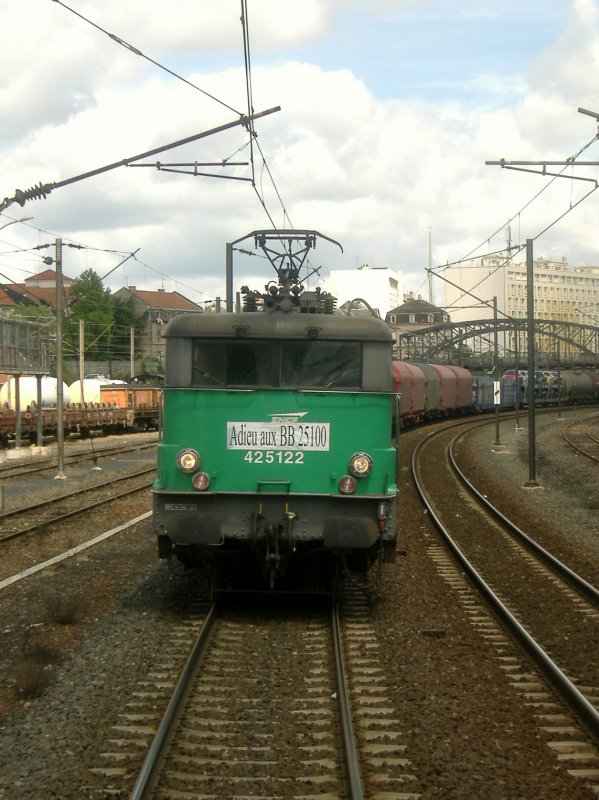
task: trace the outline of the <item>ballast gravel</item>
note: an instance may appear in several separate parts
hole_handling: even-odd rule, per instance
[[[0,591],[0,800],[128,798],[131,788],[97,769],[122,712],[163,653],[170,632],[200,591],[197,575],[174,575],[157,557],[150,519],[116,535],[78,558]],[[405,757],[410,760],[414,782],[396,790],[426,800],[588,800],[596,796],[588,782],[573,779],[550,747],[533,714],[516,696],[505,696],[505,672],[435,569],[429,553],[433,535],[410,485],[409,460],[413,445],[424,433],[415,430],[403,435],[397,562],[386,566],[374,586],[372,614],[377,650],[391,686],[389,701],[404,724]],[[592,579],[599,576],[599,516],[591,497],[597,488],[595,468],[578,462],[558,440],[559,423],[544,417],[537,422],[540,489],[526,490],[526,433],[502,423],[502,448],[493,447],[492,429],[483,429],[473,438],[468,457],[487,491],[501,496],[507,514],[512,508],[547,520],[547,546],[554,544]],[[125,512],[132,518],[149,510],[148,497],[130,501]],[[31,670],[32,697],[23,695],[27,670]],[[575,490],[563,478],[564,474],[575,475]]]

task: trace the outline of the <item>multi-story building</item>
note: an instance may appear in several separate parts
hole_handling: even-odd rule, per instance
[[[469,263],[446,268],[444,275],[452,282],[446,286],[447,310],[454,322],[477,318],[483,319],[493,317],[492,297],[497,297],[498,312],[507,316],[525,319],[527,312],[527,267],[525,262],[513,263],[500,256],[488,256]],[[534,286],[534,314],[536,318],[585,324],[599,324],[599,267],[593,266],[571,267],[566,260],[555,261],[543,258],[535,258],[533,264]],[[487,305],[482,305],[472,295],[484,301]]]
[[[493,317],[493,298],[497,297],[497,306],[499,315],[524,320],[527,315],[527,266],[525,261],[514,263],[500,256],[486,256],[478,260],[446,268],[444,275],[450,282],[446,285],[447,309],[453,323],[476,319],[488,319]],[[570,266],[566,260],[551,260],[544,258],[536,258],[533,263],[534,303],[534,318],[539,319],[599,326],[599,266]],[[552,349],[549,342],[541,340],[537,343],[540,349]]]
[[[151,360],[159,364],[164,363],[165,341],[162,337],[163,326],[175,316],[182,313],[203,313],[203,309],[177,292],[166,292],[163,288],[155,291],[140,290],[133,286],[122,288],[115,292],[114,297],[122,299],[133,298],[134,309],[137,314],[144,313],[146,321],[142,341],[141,358]]]
[[[416,299],[412,292],[405,294],[403,304],[393,308],[386,314],[385,321],[392,330],[396,343],[397,354],[401,357],[406,357],[410,354],[403,352],[400,343],[400,335],[416,330],[420,331],[424,328],[449,322],[449,315],[443,310],[426,301],[419,295]]]

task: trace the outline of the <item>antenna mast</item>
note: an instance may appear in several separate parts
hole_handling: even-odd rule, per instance
[[[428,299],[430,304],[433,305],[432,273],[432,238],[431,229],[429,226],[428,252],[429,250],[428,269]]]

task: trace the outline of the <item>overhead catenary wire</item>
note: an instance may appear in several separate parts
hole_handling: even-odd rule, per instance
[[[587,165],[587,162],[576,162],[577,158],[599,139],[599,133],[579,149],[575,155],[567,159],[567,163],[559,173],[551,176],[551,180],[538,191],[508,220],[507,225],[517,218],[544,192],[560,177],[570,177],[563,174],[569,167]],[[491,306],[491,302],[479,299],[473,292],[500,269],[502,269],[527,247],[521,243],[516,246],[511,247],[508,253],[500,264],[496,265],[487,275],[483,277],[468,291],[464,291],[456,300],[457,303],[466,295],[473,297],[486,305]],[[461,291],[461,287],[451,281],[446,276],[438,274],[438,270],[443,270],[463,263],[473,258],[473,254],[506,227],[505,223],[489,237],[460,259],[430,268],[432,274]],[[571,197],[569,207],[545,227],[530,238],[533,242],[543,235],[571,212],[599,188],[599,183],[593,179],[586,179],[594,183],[593,187],[574,204]],[[505,252],[505,248],[490,254],[494,255]],[[588,164],[596,165],[596,162],[588,162]]]
[[[251,181],[261,204],[274,229],[276,225],[267,207],[263,196],[258,193],[255,182],[255,165],[253,148],[257,141],[254,123],[253,93],[251,71],[251,53],[250,48],[247,0],[241,0],[241,22],[242,26],[246,90],[248,112],[246,125],[249,135]],[[243,117],[242,113],[233,107],[157,61],[146,55],[138,48],[127,42],[119,36],[108,31],[99,25],[73,9],[60,0],[52,0],[97,29],[134,54],[139,56],[217,102]],[[260,149],[261,157],[282,207],[285,217],[289,219],[279,191],[263,154]],[[224,177],[199,172],[200,177]],[[177,172],[176,169],[162,167],[163,171]],[[131,164],[130,166],[148,166]],[[242,177],[237,180],[247,180]],[[231,178],[236,176],[226,176]]]
[[[452,266],[471,259],[473,255],[490,240],[497,235],[508,225],[516,219],[520,217],[523,212],[546,191],[547,191],[557,178],[563,174],[569,166],[575,165],[576,159],[592,145],[599,138],[596,134],[592,139],[580,148],[576,154],[567,160],[571,163],[562,170],[560,172],[559,176],[555,176],[538,191],[515,213],[493,233],[459,259],[448,264],[438,266],[433,269],[442,269],[447,266]],[[524,249],[524,245],[520,245],[518,251],[519,252]],[[550,224],[542,233],[549,229],[551,225]],[[559,217],[557,221],[563,217]],[[504,250],[499,252],[505,252]]]
[[[96,247],[85,245],[77,245],[77,249],[88,249],[95,252],[113,254],[126,257],[124,259],[103,276],[98,276],[102,281],[112,272],[121,266],[131,258],[141,266],[172,282],[176,285],[180,286],[191,292],[198,294],[203,298],[200,302],[207,303],[215,302],[216,298],[212,295],[176,279],[164,272],[152,266],[138,257],[139,248],[132,252]],[[27,287],[28,295],[42,304],[45,304],[45,300],[35,294],[35,287]],[[23,252],[49,247],[54,247],[54,244],[47,243],[23,250]],[[0,272],[0,277],[4,278],[10,286],[16,282],[3,272]],[[30,269],[28,270],[12,267],[9,267],[32,276],[36,273]],[[22,252],[20,251],[10,251],[13,252]]]
[[[177,285],[179,285],[191,291],[208,298],[208,302],[213,302],[216,298],[206,293],[192,287],[179,280],[175,279],[163,272],[149,265],[134,255],[134,260],[142,266],[154,272],[162,277],[174,282]]]
[[[134,54],[139,56],[196,90],[242,117],[244,115],[232,106],[203,89],[174,71],[148,56],[116,34],[111,33],[79,12],[66,5],[62,0],[52,0],[64,8],[77,16]]]
[[[56,183],[39,183],[24,191],[16,190],[15,196],[0,202],[0,210],[17,201],[21,206],[28,200],[45,198],[52,190],[120,166],[143,166],[132,162],[157,153],[195,140],[213,132],[219,132],[230,127],[234,124],[242,124],[247,130],[249,135],[250,161],[252,174],[251,181],[255,192],[272,226],[276,230],[277,226],[266,204],[264,193],[256,185],[254,147],[256,147],[262,159],[262,171],[268,175],[283,211],[284,219],[289,220],[289,226],[293,228],[286,208],[262,149],[258,145],[254,122],[255,118],[280,110],[279,107],[256,115],[253,111],[253,98],[250,43],[247,0],[241,0],[241,18],[243,29],[245,77],[247,100],[248,116],[244,117],[242,112],[144,53],[137,47],[116,34],[109,31],[60,0],[52,0],[135,55],[140,57],[235,113],[241,118],[237,122],[200,134],[155,149]],[[178,171],[176,168],[168,171]]]
[[[255,192],[273,228],[278,228],[266,204],[264,193],[258,191],[255,178],[255,169],[254,146],[259,150],[263,165],[268,175],[283,211],[284,219],[290,220],[288,213],[263,152],[258,145],[254,122],[254,115],[251,63],[251,55],[249,29],[249,20],[247,0],[241,0],[241,14],[247,106],[247,118],[243,119],[243,124],[249,135],[251,181]],[[52,0],[113,40],[117,43],[200,92],[243,117],[242,113],[223,101],[167,67],[143,53],[140,49],[126,41],[121,37],[108,31],[82,14],[73,9],[61,0]],[[55,186],[50,184],[40,184],[31,189],[32,196],[43,196]],[[176,172],[183,171],[173,166],[144,165],[129,163],[126,166],[155,166],[163,171]],[[197,173],[197,166],[192,174],[204,177],[226,177],[205,173]],[[235,176],[225,176],[242,180],[248,180]],[[142,156],[128,161],[139,160]]]
[[[247,4],[247,0],[240,0],[241,6],[241,22],[242,26],[247,103],[249,123],[247,127],[249,135],[250,157],[252,176],[252,184],[256,195],[273,229],[277,230],[277,226],[270,211],[267,207],[264,192],[259,191],[256,183],[254,146],[258,151],[262,160],[263,170],[266,170],[278,200],[283,211],[284,218],[290,220],[284,203],[271,171],[258,140],[253,119],[253,94],[251,64],[251,54],[249,28],[249,20]],[[290,221],[290,228],[294,228]]]
[[[250,151],[250,159],[252,174],[252,182],[255,187],[255,171],[253,149],[253,144],[256,137],[255,130],[252,119],[253,109],[253,103],[251,73],[251,64],[249,40],[249,25],[246,0],[240,0],[241,4],[241,19],[243,39],[243,44],[245,75],[247,106],[247,115],[249,120],[247,128],[249,133]]]
[[[293,229],[290,218],[273,176],[258,141],[256,139],[256,144],[257,148],[260,153],[264,166],[271,181],[273,188],[282,207],[284,218],[288,219],[290,224],[291,229]],[[273,228],[277,228],[266,208],[263,199],[254,185],[254,188],[261,202],[273,225]]]
[[[63,246],[79,249],[97,253],[112,254],[124,258],[123,260],[100,278],[102,281],[112,272],[128,260],[132,258],[143,267],[152,271],[164,278],[168,279],[181,286],[208,299],[199,301],[206,303],[214,302],[216,298],[211,295],[175,279],[171,276],[146,263],[138,258],[139,248],[134,251],[119,250],[112,248],[104,248],[72,240],[62,236]],[[0,252],[0,256],[29,253],[33,254],[35,250],[47,249],[55,246],[54,241],[25,248],[19,248],[15,250]],[[32,276],[38,272],[30,269],[24,269],[11,265],[10,269]],[[34,225],[28,225],[38,232],[56,238],[57,234]],[[33,288],[28,288],[28,294],[41,303],[46,302],[35,294]],[[0,276],[6,280],[9,285],[16,282],[1,271]]]

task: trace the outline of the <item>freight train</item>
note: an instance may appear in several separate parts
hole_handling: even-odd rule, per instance
[[[492,411],[495,407],[493,378],[489,376],[475,376],[467,369],[455,366],[393,360],[391,369],[394,392],[399,395],[398,417],[402,428],[448,416]],[[65,434],[88,436],[92,431],[106,434],[160,429],[162,410],[162,376],[152,376],[152,384],[141,382],[126,383],[121,381],[106,384],[96,380],[99,385],[88,394],[98,401],[85,403],[66,403],[63,416]],[[535,385],[535,401],[538,406],[599,403],[599,373],[582,370],[563,370],[558,373],[538,373]],[[500,410],[526,407],[526,370],[521,370],[517,382],[511,376],[500,380]],[[0,394],[0,446],[5,447],[14,440],[16,415]],[[21,435],[24,440],[35,443],[38,425],[36,404],[29,399],[21,415]],[[42,436],[49,437],[56,435],[57,416],[54,401],[42,405]],[[66,396],[77,396],[77,386],[72,383]]]
[[[212,572],[212,590],[290,587],[294,579],[320,586],[323,575],[334,575],[348,563],[366,572],[376,560],[391,561],[395,559],[398,476],[398,435],[400,427],[440,417],[489,409],[488,384],[461,367],[394,362],[392,332],[380,319],[333,314],[332,297],[304,294],[291,255],[274,262],[280,281],[267,285],[264,295],[244,289],[244,311],[175,317],[166,328],[166,370],[162,438],[158,445],[157,476],[153,488],[153,525],[160,557],[189,566],[208,566]],[[521,383],[504,381],[505,406],[520,403]]]
[[[493,378],[476,377],[462,367],[393,361],[390,331],[379,319],[302,313],[302,309],[282,310],[289,299],[283,290],[281,296],[270,294],[271,311],[179,316],[166,328],[166,375],[163,436],[158,448],[158,474],[153,489],[153,517],[160,558],[175,558],[186,565],[212,564],[215,591],[239,587],[248,576],[261,575],[271,589],[299,563],[302,577],[323,557],[362,564],[366,571],[378,556],[392,562],[396,546],[397,434],[399,427],[453,415],[488,411],[495,408]],[[539,402],[599,401],[597,375],[583,372],[563,372],[546,387],[540,380],[536,395]],[[521,381],[501,380],[502,409],[525,404]]]
[[[494,382],[492,376],[474,376],[466,369],[455,366],[394,361],[392,365],[394,389],[400,396],[400,423],[402,428],[444,417],[460,414],[484,413],[495,409]],[[534,394],[536,405],[583,404],[599,402],[599,374],[591,371],[565,370],[558,372],[545,373],[541,371],[535,374]],[[500,410],[507,410],[526,406],[527,372],[521,370],[518,380],[503,378],[499,380],[500,392]]]
[[[65,403],[63,411],[63,426],[65,435],[88,436],[93,433],[111,434],[159,429],[162,410],[162,386],[119,382],[103,384],[96,387],[88,387],[91,402],[69,402],[72,396],[80,397],[78,385],[64,388]],[[21,398],[20,429],[22,439],[34,443],[37,437],[39,425],[43,437],[56,436],[58,418],[56,408],[56,382],[54,378],[52,397],[45,386],[40,409],[32,398],[35,394],[35,385],[26,383],[27,379],[35,383],[35,378],[20,378],[24,385]],[[0,443],[4,448],[14,441],[16,433],[16,413],[14,409],[14,391],[5,393],[0,399]]]

